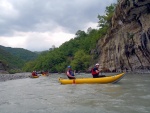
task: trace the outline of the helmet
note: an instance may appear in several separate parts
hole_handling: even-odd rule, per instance
[[[95,66],[99,66],[99,63],[96,63]]]
[[[71,68],[71,66],[68,66],[68,68]]]

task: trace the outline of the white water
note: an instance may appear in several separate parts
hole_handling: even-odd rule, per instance
[[[95,84],[65,85],[61,85],[58,81],[58,77],[63,75],[54,74],[48,77],[40,76],[39,78],[35,79],[28,78],[24,79],[10,80],[11,81],[0,82],[0,113],[149,113],[150,111],[150,74],[139,75],[131,74],[127,74],[121,81],[116,84]],[[81,75],[84,76],[90,76],[88,75]]]

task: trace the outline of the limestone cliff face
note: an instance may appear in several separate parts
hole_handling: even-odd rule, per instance
[[[112,25],[111,29],[108,33],[104,38],[100,39],[97,45],[97,51],[99,54],[99,63],[103,66],[101,67],[106,68],[112,71],[129,71],[146,70],[150,70],[150,0],[121,0],[116,8],[114,15],[112,19]]]

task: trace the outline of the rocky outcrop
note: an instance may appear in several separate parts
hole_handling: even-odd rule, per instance
[[[98,41],[97,47],[97,51],[99,54],[99,63],[103,66],[101,67],[106,68],[112,71],[133,71],[150,70],[150,0],[120,0],[118,5],[116,8],[114,15],[112,19],[112,26],[107,35],[103,38]]]

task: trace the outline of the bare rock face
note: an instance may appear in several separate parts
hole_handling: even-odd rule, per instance
[[[112,71],[133,71],[150,70],[150,0],[120,0],[113,17],[112,20],[112,25],[111,29],[105,37],[99,40],[97,47],[97,51],[99,54],[99,63],[103,66],[101,67],[106,68]]]

